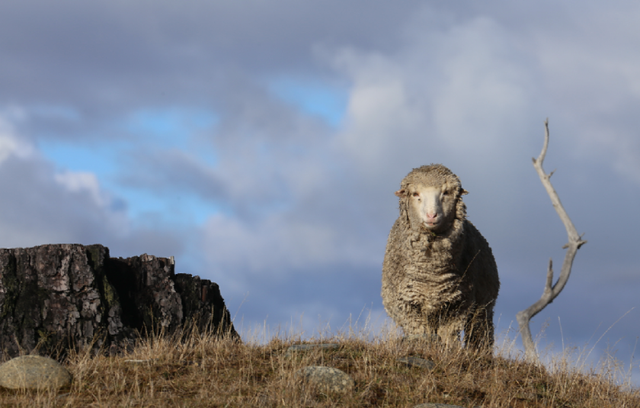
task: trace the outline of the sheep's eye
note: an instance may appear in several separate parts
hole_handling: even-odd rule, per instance
[[[442,195],[445,196],[449,195],[449,192],[448,191],[444,191],[443,190]]]
[[[413,195],[413,197],[419,197],[419,193],[418,192],[414,192]]]

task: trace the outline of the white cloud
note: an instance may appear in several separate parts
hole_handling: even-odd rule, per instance
[[[447,30],[425,24],[410,31],[415,36],[396,52],[387,54],[377,53],[365,53],[352,49],[344,49],[336,53],[333,63],[338,70],[348,75],[353,83],[345,129],[340,140],[343,148],[355,159],[363,173],[376,174],[396,165],[403,166],[404,170],[433,161],[455,160],[456,156],[465,156],[465,161],[478,164],[490,156],[502,155],[507,149],[519,148],[517,137],[530,122],[532,100],[537,96],[532,90],[530,73],[519,57],[518,45],[497,22],[485,17],[462,21]]]
[[[241,271],[249,275],[267,273],[275,279],[282,279],[295,270],[311,270],[341,263],[354,264],[368,263],[367,242],[356,242],[336,225],[296,219],[296,213],[271,214],[260,220],[244,221],[218,213],[208,220],[204,229],[203,247],[210,264],[220,271],[232,270]]]
[[[20,137],[16,134],[15,129],[10,120],[4,117],[0,113],[0,164],[12,155],[21,158],[27,157],[33,153],[33,149],[30,143],[20,139]]]
[[[595,3],[571,10],[571,20],[569,25],[554,24],[549,27],[539,27],[535,30],[530,29],[527,45],[535,56],[537,74],[540,88],[545,94],[545,102],[551,115],[562,121],[562,137],[573,145],[572,149],[585,159],[600,163],[605,162],[607,166],[626,178],[640,184],[640,105],[640,56],[635,50],[640,39],[637,22],[640,17],[640,8],[636,3],[620,2],[614,7],[601,8]]]
[[[8,157],[13,154],[17,147],[17,144],[14,138],[8,135],[3,132],[0,136],[0,162],[4,161]]]
[[[445,141],[450,149],[463,149],[467,152],[487,153],[500,147],[506,140],[515,136],[508,134],[527,122],[526,117],[530,112],[530,100],[537,95],[531,93],[529,73],[520,60],[517,46],[505,30],[492,20],[482,16],[438,36],[437,48],[432,51],[439,62],[437,68],[437,76],[442,79],[432,96],[433,100],[434,133]]]
[[[103,206],[109,202],[103,197],[98,180],[95,174],[88,172],[77,172],[65,171],[63,172],[54,174],[54,180],[58,183],[63,186],[71,192],[77,193],[78,192],[87,192],[92,198],[95,204],[99,206]]]

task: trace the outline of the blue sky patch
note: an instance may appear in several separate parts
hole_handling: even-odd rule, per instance
[[[186,147],[185,144],[189,139],[188,135],[199,132],[208,131],[214,127],[218,121],[217,116],[205,110],[170,108],[166,109],[145,109],[139,110],[132,114],[126,123],[126,128],[130,133],[152,136],[161,140],[165,143],[171,144],[177,147]]]
[[[181,189],[176,189],[179,193],[174,196],[169,196],[145,189],[137,189],[123,185],[118,181],[120,175],[127,173],[132,174],[140,169],[130,168],[131,161],[122,159],[139,149],[152,150],[178,149],[198,157],[207,166],[214,166],[217,160],[212,146],[205,141],[206,132],[211,132],[217,121],[217,117],[203,110],[183,110],[174,108],[155,110],[151,109],[139,110],[121,124],[113,127],[123,129],[132,136],[127,139],[103,140],[92,139],[85,142],[79,140],[62,142],[51,138],[41,140],[38,145],[39,150],[61,170],[67,170],[75,172],[90,172],[96,175],[102,188],[108,191],[118,199],[125,202],[129,218],[156,219],[173,224],[201,224],[211,215],[218,211],[213,203],[206,202],[194,194],[190,194]]]
[[[348,101],[348,89],[321,83],[317,81],[309,81],[287,78],[285,79],[279,79],[269,82],[268,87],[271,92],[279,99],[284,102],[297,107],[300,111],[312,116],[316,116],[321,118],[330,125],[335,128],[340,126],[346,113]]]

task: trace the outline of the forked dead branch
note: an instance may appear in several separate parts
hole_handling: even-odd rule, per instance
[[[531,319],[548,305],[558,296],[565,286],[571,273],[572,263],[579,248],[587,242],[578,234],[576,229],[562,205],[558,196],[550,181],[553,172],[546,174],[543,169],[543,163],[548,147],[549,139],[548,118],[545,122],[545,141],[540,155],[537,159],[533,158],[533,164],[540,178],[542,183],[551,199],[552,203],[564,225],[567,231],[569,241],[563,248],[567,249],[559,278],[555,284],[553,284],[553,276],[552,261],[550,258],[544,290],[540,299],[528,308],[516,314],[521,336],[525,350],[525,358],[531,362],[539,362],[535,344],[532,338],[529,324]]]

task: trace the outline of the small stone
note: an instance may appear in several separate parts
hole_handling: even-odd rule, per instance
[[[0,365],[0,386],[11,389],[56,389],[70,385],[72,380],[70,372],[53,359],[34,355],[28,355],[15,358]]]
[[[330,367],[320,366],[310,366],[301,369],[296,372],[295,376],[310,384],[319,388],[322,388],[330,392],[345,393],[351,391],[356,383],[354,381],[349,375],[338,369]]]
[[[424,368],[431,370],[435,367],[435,363],[432,361],[413,356],[408,357],[404,357],[397,359],[397,362],[405,365],[410,367],[414,366]]]

